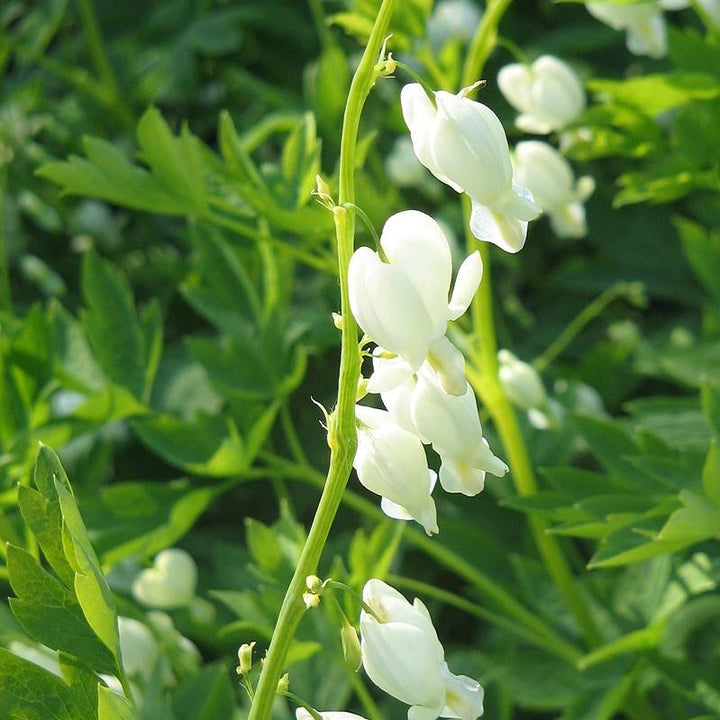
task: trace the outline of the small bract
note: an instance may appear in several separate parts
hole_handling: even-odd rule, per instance
[[[500,70],[497,80],[499,88],[509,103],[521,113],[515,121],[518,128],[526,132],[537,134],[545,134],[562,129],[581,115],[586,105],[585,91],[578,75],[568,64],[553,56],[543,55],[530,65],[515,63],[505,66]]]
[[[536,201],[548,215],[554,232],[560,237],[582,238],[587,232],[585,210],[583,203],[594,191],[595,184],[593,178],[588,176],[582,177],[576,182],[570,165],[558,151],[548,144],[540,141],[526,141],[517,144],[514,153],[514,167],[517,180],[530,189]]]
[[[405,597],[392,587],[377,579],[370,579],[363,588],[363,601],[373,612],[362,611],[360,621],[362,655],[365,672],[378,687],[399,700],[411,706],[408,711],[408,720],[434,720],[439,716],[474,720],[483,713],[483,689],[477,682],[467,676],[456,676],[450,672],[444,658],[444,650],[439,640],[425,605],[416,597],[411,605]]]
[[[531,194],[524,188],[514,185],[508,145],[502,125],[492,110],[484,105],[464,97],[469,88],[456,95],[443,91],[434,92],[435,106],[420,84],[415,83],[404,86],[401,93],[402,108],[405,121],[410,131],[415,153],[422,164],[438,179],[459,192],[465,192],[472,201],[470,228],[475,238],[495,244],[508,252],[518,252],[523,246],[526,238],[528,222],[537,216],[541,210],[533,203]]]

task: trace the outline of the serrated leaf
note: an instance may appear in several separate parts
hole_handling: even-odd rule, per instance
[[[88,307],[83,316],[83,322],[95,355],[109,378],[132,392],[135,397],[141,398],[145,385],[145,357],[142,333],[136,316],[132,292],[128,283],[111,264],[101,259],[93,252],[86,254],[83,266],[82,280],[83,294]]]
[[[23,518],[38,542],[46,559],[67,588],[72,588],[74,581],[74,571],[68,562],[64,552],[61,539],[62,521],[59,505],[56,498],[48,498],[38,491],[26,486],[19,486],[18,491],[18,501]]]
[[[85,137],[82,142],[88,159],[73,155],[66,161],[58,161],[45,164],[37,171],[38,175],[61,186],[63,194],[100,198],[119,205],[149,212],[174,215],[186,215],[186,206],[184,200],[176,196],[159,182],[151,173],[129,161],[120,151],[107,141],[93,137]]]
[[[97,710],[93,707],[89,707],[87,694],[82,686],[76,683],[69,685],[63,679],[32,663],[12,654],[4,648],[0,648],[0,711],[9,720],[21,719],[26,720],[89,720],[97,719]]]
[[[183,127],[179,137],[174,136],[157,108],[149,108],[138,121],[137,134],[142,159],[152,168],[154,175],[162,185],[184,202],[185,214],[201,217],[206,213],[206,201],[203,182],[203,170],[202,147],[198,138],[194,137],[186,126]]]
[[[77,657],[99,672],[116,673],[116,664],[112,654],[93,632],[74,593],[45,571],[29,553],[14,546],[8,546],[7,560],[11,586],[17,597],[10,600],[10,606],[17,620],[31,637],[39,642]]]

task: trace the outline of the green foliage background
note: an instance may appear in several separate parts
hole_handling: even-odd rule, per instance
[[[375,1],[185,0],[152,3],[76,0],[10,0],[0,7],[0,424],[0,582],[10,603],[0,606],[0,718],[243,718],[249,703],[234,671],[238,645],[255,640],[263,652],[319,495],[328,456],[320,409],[334,403],[340,338],[330,316],[339,303],[330,214],[310,195],[319,172],[335,190],[342,114],[353,66],[378,6]],[[531,224],[526,248],[516,257],[493,253],[499,343],[529,362],[537,358],[547,389],[565,410],[561,423],[542,431],[520,418],[542,489],[535,495],[516,496],[511,479],[492,480],[478,498],[437,497],[441,532],[435,540],[387,519],[353,479],[319,572],[359,589],[369,577],[381,577],[428,602],[453,670],[479,678],[487,691],[487,718],[720,718],[720,451],[720,32],[690,8],[669,16],[669,57],[659,61],[631,56],[619,34],[593,20],[580,3],[514,2],[501,24],[501,34],[532,57],[549,52],[574,63],[593,98],[565,154],[598,184],[588,206],[589,235],[578,241],[557,239],[544,218]],[[406,133],[397,96],[407,74],[378,82],[365,111],[358,154],[357,201],[377,229],[391,213],[411,207],[431,212],[462,238],[462,220],[456,195],[443,187],[394,187],[384,167],[395,138]],[[372,691],[343,663],[336,605],[325,601],[305,618],[288,660],[292,691],[322,710],[349,708],[369,717],[403,718],[403,706]],[[198,646],[203,662],[184,663],[178,634],[160,632],[130,593],[131,578],[163,548],[185,548],[199,564],[199,594],[213,609],[173,611],[174,626]],[[457,91],[465,45],[458,39],[433,48],[425,36],[432,0],[400,2],[390,46],[434,86]],[[589,647],[546,573],[528,531],[527,516],[542,517],[571,559],[577,593],[590,610],[600,641]],[[152,677],[125,678],[117,643],[117,613],[149,623],[163,651]],[[481,100],[498,112],[513,142],[521,138],[493,79],[512,54],[503,42],[489,59]],[[20,657],[41,643],[58,651],[61,678]],[[600,296],[587,322],[559,354],[545,352],[583,309]],[[138,708],[98,685],[94,671],[134,683]],[[353,598],[339,596],[340,605],[353,622],[359,611]],[[587,409],[587,385],[599,392],[603,408]],[[283,700],[274,708],[278,718],[290,718],[293,706]],[[492,445],[502,457],[501,442],[487,425]],[[373,242],[360,224],[359,241]]]

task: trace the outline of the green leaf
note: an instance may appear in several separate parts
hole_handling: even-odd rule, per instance
[[[203,180],[202,146],[199,140],[191,134],[187,126],[183,127],[179,137],[174,136],[157,108],[149,108],[138,122],[137,135],[141,151],[140,156],[151,168],[159,182],[182,201],[185,208],[185,214],[201,217],[206,213],[206,201]]]
[[[720,438],[720,385],[708,382],[704,382],[702,386],[701,393],[702,408],[704,414],[711,426],[714,434],[718,438]]]
[[[132,293],[129,285],[110,263],[102,260],[93,252],[85,254],[82,279],[83,294],[88,307],[82,319],[95,355],[109,378],[132,392],[136,398],[142,397],[146,379],[142,331],[136,317]]]
[[[40,567],[39,563],[27,552],[10,544],[7,549],[7,563],[12,588],[17,597],[10,599],[10,606],[17,620],[32,638],[52,648],[76,656],[96,671],[114,674],[117,670],[113,655],[95,634],[85,618],[83,610],[73,592]]]
[[[142,337],[142,344],[144,351],[143,365],[145,369],[143,392],[142,399],[145,403],[149,402],[155,378],[161,359],[163,343],[163,319],[158,301],[154,298],[143,310],[140,320],[140,325]]]
[[[638,110],[649,116],[655,116],[671,109],[688,103],[694,100],[707,100],[720,96],[720,86],[712,76],[701,73],[674,73],[672,74],[648,74],[619,80],[590,80],[587,84],[590,90]]]
[[[207,664],[190,680],[178,688],[173,694],[172,700],[174,716],[179,720],[213,720],[232,717],[237,709],[235,699],[235,691],[229,680],[227,667],[223,663]]]
[[[45,164],[36,172],[39,176],[60,185],[63,194],[100,198],[118,205],[148,212],[175,215],[185,215],[187,211],[184,199],[177,196],[148,171],[130,162],[120,151],[107,141],[92,137],[84,137],[83,144],[87,159],[72,155],[67,161],[56,161]]]
[[[281,161],[282,173],[294,195],[294,207],[299,208],[307,204],[311,198],[311,192],[316,184],[316,177],[320,170],[320,142],[316,135],[315,119],[312,113],[305,113],[301,121],[289,135],[283,147]]]
[[[95,707],[89,705],[85,686],[75,681],[77,676],[72,672],[69,685],[63,679],[28,661],[15,656],[5,649],[0,647],[0,713],[9,720],[93,720],[98,717]]]
[[[281,561],[282,557],[275,534],[272,528],[252,518],[246,518],[245,523],[246,537],[248,548],[254,559],[262,569],[270,573],[277,568]]]
[[[103,489],[100,497],[88,499],[83,508],[84,516],[103,566],[113,566],[127,556],[152,557],[162,550],[175,544],[194,524],[197,519],[223,490],[221,486],[193,489],[185,479],[164,483],[136,482],[114,483]]]
[[[98,720],[137,720],[137,717],[130,703],[124,698],[106,686],[100,684],[98,687]]]
[[[192,423],[174,416],[157,414],[144,418],[137,418],[131,422],[133,429],[147,446],[170,463],[194,474],[216,477],[225,477],[241,473],[249,466],[249,460],[244,442],[232,420],[227,417],[199,414]]]
[[[720,536],[720,508],[711,504],[701,496],[687,491],[682,491],[679,496],[684,507],[675,511],[670,517],[658,536],[659,542],[678,543],[680,547],[685,547],[700,541]]]

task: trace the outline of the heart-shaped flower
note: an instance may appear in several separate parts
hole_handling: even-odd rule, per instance
[[[197,581],[197,567],[192,557],[186,552],[178,548],[171,548],[161,552],[156,556],[152,567],[141,571],[135,579],[132,586],[132,593],[137,601],[149,607],[165,609],[173,609],[187,606],[194,600]]]

